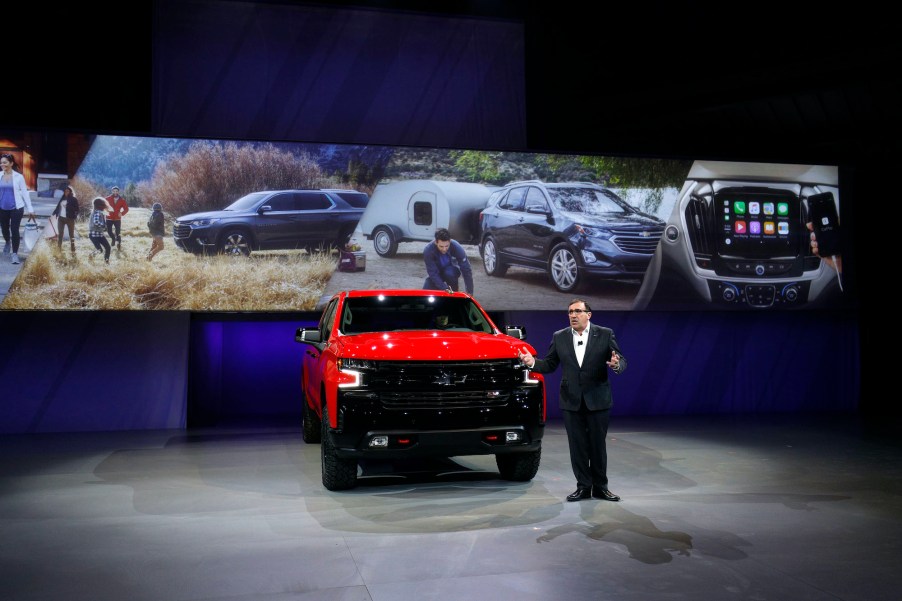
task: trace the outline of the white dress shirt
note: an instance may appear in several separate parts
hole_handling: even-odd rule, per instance
[[[588,333],[590,329],[588,321],[585,330],[580,334],[571,329],[575,353],[579,365],[581,366],[583,361],[587,345],[588,337]]]

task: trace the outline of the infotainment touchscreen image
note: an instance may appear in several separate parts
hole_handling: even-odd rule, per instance
[[[800,248],[800,236],[803,226],[800,221],[799,198],[788,191],[774,190],[750,190],[729,188],[719,191],[714,197],[715,218],[722,224],[721,235],[717,238],[719,256],[735,258],[779,258],[792,259],[798,256]]]
[[[811,224],[813,214],[821,214],[826,203],[833,212],[833,220],[839,220],[839,197],[838,168],[834,166],[695,161],[676,202],[633,309],[792,309],[836,306],[848,299],[842,296],[841,273],[830,255],[826,261],[812,251],[811,237],[821,231],[821,223]]]

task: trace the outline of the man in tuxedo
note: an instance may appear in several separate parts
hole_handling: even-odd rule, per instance
[[[571,464],[577,480],[577,490],[567,497],[567,501],[578,501],[592,497],[610,501],[619,501],[620,497],[608,490],[606,439],[612,404],[611,388],[608,379],[608,367],[617,375],[626,369],[626,359],[621,355],[613,330],[590,323],[591,309],[585,301],[577,299],[570,302],[568,312],[570,326],[555,332],[545,359],[537,359],[527,352],[520,354],[520,358],[527,367],[539,373],[553,372],[558,365],[562,365],[562,377],[560,385],[559,402],[568,436]]]

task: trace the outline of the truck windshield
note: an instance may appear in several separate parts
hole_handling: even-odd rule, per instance
[[[373,332],[409,330],[441,330],[492,333],[493,329],[486,317],[476,304],[471,299],[424,296],[407,297],[403,296],[372,296],[346,299],[339,322],[341,331],[345,334],[357,334]]]

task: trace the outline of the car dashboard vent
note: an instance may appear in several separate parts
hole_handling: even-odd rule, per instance
[[[689,239],[696,261],[708,263],[713,256],[715,236],[714,227],[714,215],[710,196],[697,196],[693,195],[685,209],[685,217]]]

